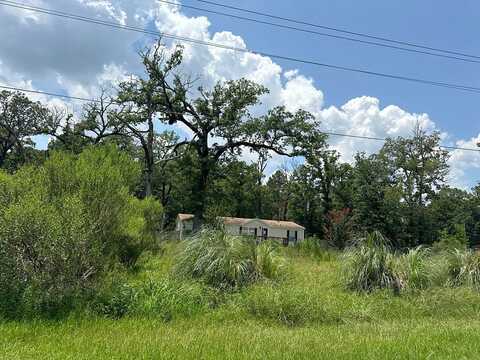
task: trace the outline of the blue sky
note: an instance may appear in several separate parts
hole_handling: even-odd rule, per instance
[[[454,90],[325,69],[314,66],[277,60],[250,54],[233,54],[229,51],[186,45],[185,70],[201,77],[202,83],[208,87],[216,82],[246,76],[272,89],[260,112],[271,106],[284,105],[293,110],[301,107],[313,113],[322,123],[323,129],[351,134],[382,137],[391,136],[408,136],[417,120],[429,131],[437,130],[442,132],[445,144],[472,147],[480,140],[480,124],[477,120],[477,105],[480,95]],[[168,5],[150,0],[25,0],[24,3],[166,32],[202,40],[327,63],[399,75],[480,87],[478,76],[480,65],[364,45],[285,30]],[[95,97],[101,84],[117,82],[129,74],[142,71],[136,51],[147,39],[141,35],[4,7],[0,7],[0,83],[39,90],[54,91],[75,96]],[[222,3],[334,27],[442,48],[480,55],[480,44],[476,39],[479,27],[480,3],[472,0],[456,2],[426,0],[422,1],[355,1],[351,0],[313,1],[217,0]],[[468,188],[480,181],[480,154],[454,151],[450,160],[452,185]],[[364,140],[330,139],[331,146],[341,152],[345,161],[350,161],[357,151],[376,152],[381,144]],[[52,105],[64,106],[78,114],[82,104],[46,97],[36,97]],[[191,0],[182,0],[183,4],[251,16]],[[282,164],[282,159],[274,158],[271,163],[270,172]],[[187,137],[185,129],[175,129]],[[39,145],[45,145],[45,139],[39,139]]]
[[[241,1],[222,0],[223,3],[334,27],[447,49],[456,50],[480,56],[480,43],[477,38],[479,28],[480,2],[471,0],[456,2],[427,0],[375,1],[342,0],[324,1],[305,0],[301,1],[284,0],[280,1],[245,0]],[[250,48],[273,53],[289,54],[302,58],[389,73],[475,86],[480,86],[480,64],[475,64],[375,47],[285,30],[209,14],[213,31],[229,30],[243,37]],[[292,67],[301,69],[302,73],[315,79],[315,84],[324,90],[326,103],[339,106],[355,96],[366,95],[377,97],[385,104],[395,104],[411,112],[428,113],[442,129],[459,138],[475,137],[480,131],[478,112],[479,95],[452,90],[323,69],[313,66],[276,61],[287,68]],[[208,8],[209,6],[193,1],[184,1],[185,4]],[[199,11],[184,9],[187,14],[198,17]],[[232,10],[217,8],[222,11],[227,12]]]

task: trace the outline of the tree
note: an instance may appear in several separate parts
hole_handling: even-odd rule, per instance
[[[292,173],[292,198],[290,202],[290,210],[292,219],[304,225],[308,234],[312,234],[319,235],[323,233],[323,226],[322,197],[315,183],[310,170],[306,166],[301,165]]]
[[[292,188],[289,174],[284,170],[277,170],[268,180],[266,186],[266,190],[269,201],[269,210],[266,217],[283,221],[288,219],[288,211],[292,193]]]
[[[440,148],[440,135],[437,131],[429,136],[417,123],[412,138],[406,138],[388,139],[379,154],[388,165],[391,178],[400,188],[402,192],[402,198],[409,210],[408,218],[409,222],[410,245],[432,241],[430,227],[425,211],[427,202],[431,200],[435,194],[445,183],[449,168],[447,163],[449,156],[448,152]]]
[[[78,119],[64,110],[57,108],[51,109],[52,115],[45,122],[42,131],[45,134],[50,136],[52,140],[49,144],[49,150],[62,150],[77,154],[81,153],[87,146],[103,144],[108,142],[112,142],[118,145],[123,149],[132,150],[131,142],[124,132],[124,127],[122,122],[120,122],[117,115],[119,110],[116,101],[109,95],[105,89],[102,89],[98,98],[84,105],[82,112]]]
[[[0,94],[0,168],[4,165],[8,155],[13,152],[17,152],[17,158],[21,159],[26,147],[33,147],[34,143],[31,137],[42,133],[46,121],[51,115],[49,110],[38,102],[33,102],[21,93],[17,92],[1,91]]]
[[[448,234],[454,234],[458,224],[464,225],[470,222],[471,212],[470,210],[471,196],[465,191],[447,186],[441,189],[434,197],[429,205],[429,214],[432,218],[434,228],[438,235],[443,229]]]
[[[354,176],[353,215],[357,232],[370,233],[374,231],[379,231],[387,237],[395,247],[402,247],[404,244],[404,234],[405,230],[403,224],[404,213],[401,201],[402,194],[400,189],[392,180],[389,175],[389,169],[387,165],[376,153],[367,157],[364,153],[358,153],[355,158]]]
[[[119,103],[127,106],[122,115],[125,125],[141,143],[145,152],[147,193],[151,192],[151,175],[153,171],[153,146],[154,120],[158,119],[171,125],[180,124],[188,129],[192,134],[191,138],[178,143],[177,148],[187,145],[197,152],[199,175],[194,188],[195,205],[195,228],[199,227],[204,218],[206,199],[211,173],[218,161],[227,154],[239,155],[245,147],[255,150],[266,149],[285,156],[301,155],[301,144],[316,133],[316,125],[311,115],[305,111],[289,112],[283,107],[275,107],[262,116],[253,116],[250,111],[251,107],[258,105],[262,96],[269,92],[266,88],[249,80],[243,79],[217,83],[209,92],[200,86],[196,98],[190,93],[194,82],[180,72],[179,67],[182,61],[183,48],[179,45],[169,54],[160,42],[156,46],[142,54],[143,63],[145,67],[146,79],[138,78],[120,84]],[[133,125],[145,124],[144,129],[137,129]]]
[[[306,158],[305,169],[309,172],[308,176],[312,179],[314,187],[317,189],[321,197],[322,216],[324,225],[325,233],[332,226],[331,221],[331,213],[334,209],[334,192],[335,184],[339,171],[339,165],[338,161],[340,154],[334,150],[325,149],[323,142],[312,142],[308,148],[305,158]]]
[[[218,216],[230,216],[248,218],[253,218],[256,214],[256,195],[257,179],[256,166],[253,164],[248,164],[235,158],[220,162],[212,172],[212,185],[208,194],[207,207],[207,219],[213,220]]]
[[[258,159],[256,163],[255,162],[256,167],[257,183],[255,188],[256,202],[256,217],[261,218],[263,214],[263,210],[264,204],[263,205],[264,197],[264,193],[263,180],[265,176],[265,172],[270,156],[269,151],[265,149],[261,149],[257,152],[258,154]]]

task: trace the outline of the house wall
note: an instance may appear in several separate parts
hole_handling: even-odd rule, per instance
[[[252,221],[243,225],[233,225],[229,224],[225,225],[226,231],[231,234],[238,235],[240,234],[240,226],[242,227],[242,234],[245,235],[253,232],[253,230],[249,231],[250,229],[257,228],[257,236],[260,237],[262,236],[262,228],[268,228],[268,238],[278,238],[282,239],[287,238],[287,229],[281,228],[274,228],[266,225],[262,222],[258,221]],[[295,231],[297,231],[297,241],[301,241],[304,240],[304,229],[290,229],[290,237],[294,238]]]
[[[193,231],[193,220],[184,220],[186,221],[178,220],[177,218],[176,226],[176,230],[180,232],[181,231]],[[182,228],[183,226],[183,230]]]
[[[226,224],[225,227],[225,231],[230,234],[237,235],[241,234],[240,233],[240,225]]]

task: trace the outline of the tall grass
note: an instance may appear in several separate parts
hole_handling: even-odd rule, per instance
[[[427,249],[420,246],[410,250],[406,253],[392,258],[392,271],[395,281],[394,283],[400,288],[397,290],[408,289],[424,289],[431,285],[434,278],[434,268],[430,262],[430,251]]]
[[[321,261],[332,261],[337,258],[336,254],[332,249],[328,247],[328,243],[319,239],[315,237],[308,237],[298,243],[296,246],[298,253],[304,256],[310,256]]]
[[[391,288],[397,293],[403,290],[412,290],[423,289],[433,284],[435,279],[440,278],[435,269],[437,263],[432,261],[429,250],[422,247],[411,249],[406,254],[395,254],[391,249],[386,239],[378,232],[373,232],[363,239],[359,240],[355,246],[347,250],[344,256],[343,269],[344,280],[348,289],[358,291],[372,291],[376,289]]]
[[[204,229],[193,237],[185,240],[185,245],[175,268],[177,274],[202,280],[208,284],[221,289],[238,288],[263,278],[269,278],[273,279],[279,276],[283,267],[283,261],[275,246],[266,242],[258,246],[254,238],[237,236],[229,234],[223,230]]]
[[[457,249],[450,253],[448,264],[448,271],[453,285],[461,285],[470,286],[479,289],[480,287],[480,253],[477,251],[469,250],[463,251]]]
[[[381,288],[388,288],[394,283],[395,277],[392,268],[392,255],[387,240],[378,232],[373,232],[362,239],[358,240],[356,244],[345,252],[343,259],[343,277],[348,289],[358,291],[370,291]]]

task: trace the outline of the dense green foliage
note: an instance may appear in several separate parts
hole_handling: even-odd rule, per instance
[[[54,154],[41,166],[24,167],[13,175],[0,174],[0,286],[0,312],[16,316],[54,313],[58,310],[66,310],[87,293],[93,289],[103,273],[119,262],[132,265],[143,250],[155,243],[155,233],[161,212],[161,205],[151,199],[141,201],[130,195],[139,177],[139,167],[127,155],[110,146],[88,149],[76,156],[59,153]]]

